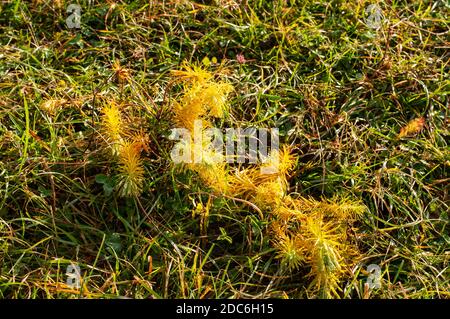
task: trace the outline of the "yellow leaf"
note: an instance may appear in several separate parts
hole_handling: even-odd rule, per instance
[[[422,117],[411,120],[405,127],[401,128],[399,135],[398,133],[398,138],[400,138],[413,135],[421,131],[423,128],[425,124],[425,119]]]

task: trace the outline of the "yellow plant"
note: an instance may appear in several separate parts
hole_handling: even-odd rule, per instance
[[[227,103],[227,95],[233,91],[233,87],[229,83],[221,82],[218,83],[210,82],[205,87],[201,94],[201,98],[204,104],[208,107],[209,113],[212,117],[221,118],[224,116],[228,106]]]
[[[180,127],[186,128],[192,132],[194,127],[194,120],[203,120],[205,128],[209,126],[208,117],[214,117],[219,118],[223,117],[227,107],[227,96],[232,92],[233,88],[231,85],[225,82],[217,82],[213,80],[213,74],[199,66],[184,64],[183,69],[171,72],[177,79],[183,82],[183,94],[179,101],[174,103],[174,123]]]
[[[294,200],[288,195],[283,198],[283,199],[282,203],[272,210],[273,215],[278,219],[287,222],[295,222],[304,219],[306,216],[305,212],[295,208],[292,204]]]
[[[104,137],[106,141],[111,147],[113,154],[117,154],[120,144],[123,140],[122,137],[124,133],[124,120],[123,122],[121,111],[116,103],[111,103],[103,107],[102,111],[101,126],[101,132]]]
[[[289,225],[289,233],[286,228],[279,227],[275,234],[276,238],[275,245],[278,251],[278,256],[285,264],[289,256],[303,256],[305,262],[310,268],[309,277],[313,278],[309,290],[323,298],[338,297],[339,283],[344,275],[349,272],[350,266],[358,262],[359,255],[357,250],[347,236],[348,224],[351,220],[350,216],[355,216],[361,212],[362,206],[358,203],[351,205],[347,199],[341,200],[336,198],[330,201],[317,201],[313,199],[299,198],[294,199],[288,195],[278,207],[272,211],[278,223]],[[291,263],[287,263],[291,269],[298,266]]]
[[[120,144],[118,156],[119,170],[118,181],[117,185],[119,192],[119,196],[126,197],[136,196],[141,194],[144,180],[144,169],[140,155],[142,148],[142,143],[134,141],[131,142],[127,141]]]
[[[261,171],[270,177],[270,173],[275,174],[284,178],[287,179],[295,166],[297,160],[292,151],[291,147],[287,145],[283,145],[280,150],[272,150],[271,154],[265,162],[261,166]]]
[[[222,117],[225,115],[227,95],[231,92],[233,88],[230,84],[223,82],[214,82],[212,73],[199,66],[184,63],[182,70],[171,71],[175,78],[183,83],[183,93],[179,100],[173,103],[174,117],[174,124],[179,127],[188,129],[190,131],[192,140],[190,142],[192,155],[190,159],[195,159],[195,155],[200,156],[201,161],[187,164],[186,166],[197,173],[203,182],[215,191],[221,193],[226,192],[227,188],[227,176],[226,167],[220,157],[221,155],[208,148],[204,139],[201,144],[194,140],[193,134],[198,133],[204,136],[204,131],[198,132],[194,132],[195,122],[200,120],[204,129],[210,126],[209,118]]]
[[[264,211],[271,226],[272,243],[277,252],[277,256],[288,269],[295,270],[303,264],[309,266],[312,280],[310,291],[322,297],[339,297],[339,282],[358,259],[358,253],[347,236],[348,227],[365,208],[361,203],[352,201],[345,197],[319,200],[299,196],[295,198],[288,194],[288,181],[297,161],[291,146],[283,145],[279,150],[272,150],[269,157],[262,163],[246,168],[232,168],[222,161],[217,161],[216,155],[203,144],[196,145],[193,138],[190,144],[194,146],[191,151],[202,154],[201,161],[182,165],[186,168],[197,173],[201,181],[215,193],[247,201]],[[229,84],[222,82],[215,82],[213,74],[198,66],[190,66],[185,64],[183,69],[171,73],[183,83],[183,93],[179,99],[173,103],[174,115],[174,124],[186,128],[193,133],[196,120],[202,120],[204,126],[208,127],[212,118],[225,116],[227,109],[226,99],[232,88]]]
[[[251,200],[258,206],[262,208],[276,208],[281,204],[287,190],[288,186],[287,180],[290,172],[294,167],[296,160],[292,152],[291,148],[284,145],[280,151],[273,151],[267,162],[248,169],[239,170],[229,178],[231,186],[229,187],[230,195],[234,197],[241,197],[247,200]],[[272,168],[269,174],[267,168]]]
[[[174,121],[176,126],[180,128],[185,128],[192,132],[194,131],[194,122],[204,115],[204,110],[201,103],[195,102],[188,106],[185,104],[176,102],[174,105]],[[202,125],[209,126],[209,122],[206,121],[202,121]]]
[[[361,203],[357,201],[353,201],[348,198],[344,197],[336,197],[329,199],[323,199],[319,201],[312,198],[301,197],[294,199],[290,197],[289,204],[290,206],[297,210],[303,211],[305,213],[310,213],[319,212],[323,214],[328,217],[334,217],[336,221],[348,222],[353,221],[356,217],[364,212],[365,206]]]
[[[277,257],[281,259],[282,264],[286,265],[288,269],[294,270],[298,269],[301,264],[305,262],[305,256],[304,247],[300,235],[294,236],[284,233],[274,238],[276,238],[274,245],[278,252]]]
[[[213,78],[213,74],[204,69],[198,65],[191,65],[186,62],[184,62],[181,70],[172,70],[171,72],[174,76],[176,78],[181,81],[185,82],[198,83],[203,83],[207,82]]]
[[[224,164],[209,164],[204,163],[200,164],[189,164],[188,167],[193,171],[197,173],[201,181],[207,186],[212,189],[215,193],[222,194],[226,193],[228,188],[227,175],[226,168]]]
[[[255,194],[252,200],[258,207],[265,208],[273,208],[279,206],[286,193],[286,184],[284,180],[279,177],[276,180],[267,182],[260,185],[256,188]]]
[[[307,261],[311,268],[310,275],[313,279],[311,286],[313,291],[317,291],[322,298],[338,297],[339,283],[341,276],[347,267],[343,254],[349,253],[342,236],[342,232],[331,222],[326,223],[320,215],[315,216],[308,216],[301,229],[305,239],[305,245],[308,252],[308,257]]]

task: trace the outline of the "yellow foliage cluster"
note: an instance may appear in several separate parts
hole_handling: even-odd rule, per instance
[[[110,146],[112,150],[113,154],[118,154],[119,147],[123,140],[124,130],[124,122],[122,118],[121,110],[117,104],[113,102],[102,108],[102,120],[101,124],[102,134],[105,137],[106,141]]]
[[[133,136],[129,137],[126,123],[123,117],[121,108],[115,102],[111,102],[102,108],[101,129],[101,135],[110,148],[113,156],[117,156],[118,168],[117,185],[119,196],[124,197],[138,196],[142,191],[144,179],[144,169],[141,156],[141,152],[145,145],[145,137],[141,135]]]
[[[204,184],[216,193],[250,202],[266,213],[266,217],[270,220],[274,246],[278,251],[277,256],[288,269],[294,270],[303,265],[309,266],[311,281],[310,291],[322,297],[338,297],[340,280],[358,260],[358,253],[351,239],[347,235],[351,223],[364,209],[363,205],[345,198],[338,198],[319,200],[300,197],[295,198],[288,194],[288,181],[297,161],[292,148],[285,145],[271,157],[269,162],[243,169],[234,169],[225,164],[204,161],[186,165],[188,169],[196,172]],[[207,122],[209,117],[223,117],[225,113],[227,96],[233,89],[230,85],[222,82],[216,83],[212,74],[200,67],[185,65],[183,70],[171,73],[184,83],[184,91],[179,100],[174,102],[174,124],[186,128],[192,132],[195,120],[203,120]],[[263,170],[274,165],[274,160],[278,169],[270,174]]]
[[[119,150],[119,168],[118,183],[119,195],[123,197],[132,196],[136,196],[141,193],[144,180],[144,170],[140,154],[141,154],[142,146],[140,142],[134,141],[126,141],[121,144]]]
[[[350,271],[351,266],[359,261],[359,255],[352,239],[347,236],[350,226],[357,216],[363,212],[365,208],[362,204],[345,199],[318,200],[303,197],[293,198],[287,194],[281,203],[271,212],[280,223],[273,227],[275,245],[279,251],[279,256],[289,268],[294,268],[303,263],[310,267],[310,275],[312,279],[311,290],[324,298],[338,297],[339,283],[343,276]],[[296,244],[287,250],[285,244],[289,241]],[[294,255],[292,250],[296,250]]]
[[[223,82],[216,82],[212,73],[205,70],[198,66],[190,66],[185,64],[183,70],[172,71],[172,73],[177,79],[183,83],[183,94],[182,98],[174,103],[175,123],[178,127],[183,127],[193,132],[195,120],[203,119],[202,125],[207,127],[211,124],[207,120],[208,117],[212,117],[219,118],[223,117],[227,109],[227,105],[226,100],[229,93],[234,89],[229,83]]]

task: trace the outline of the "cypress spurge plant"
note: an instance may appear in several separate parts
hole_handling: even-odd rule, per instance
[[[130,129],[130,123],[126,120],[131,116],[125,116],[126,114],[119,104],[114,101],[109,101],[102,109],[102,114],[99,133],[100,137],[110,151],[117,167],[116,186],[119,197],[131,197],[141,195],[144,181],[144,175],[145,171],[141,155],[142,150],[146,148],[148,140],[143,131],[138,134],[133,134]]]
[[[189,141],[190,150],[185,151],[190,152],[191,160],[200,155],[200,163],[188,163],[182,166],[197,173],[202,182],[209,186],[214,190],[220,193],[226,191],[228,187],[226,165],[217,157],[223,156],[210,149],[207,143],[207,138],[202,138],[202,142],[198,143],[194,138],[194,129],[196,121],[201,121],[203,129],[210,127],[212,118],[222,118],[227,111],[228,106],[226,102],[229,94],[233,89],[231,85],[225,82],[218,82],[214,80],[214,74],[198,66],[184,63],[182,70],[174,70],[172,73],[176,80],[182,83],[183,89],[182,93],[179,99],[173,101],[173,107],[174,113],[173,122],[176,127],[188,129],[191,134],[191,141]],[[208,136],[205,130],[199,132],[204,137]]]
[[[302,242],[307,252],[307,262],[310,267],[310,277],[312,277],[312,281],[310,289],[315,292],[322,298],[338,297],[339,282],[345,270],[348,266],[344,257],[350,251],[350,247],[347,247],[343,232],[338,229],[334,222],[325,222],[320,213],[307,217],[300,228],[300,231],[304,239]]]
[[[263,217],[269,220],[273,245],[277,250],[277,256],[286,269],[294,271],[303,265],[309,268],[311,281],[308,291],[322,298],[339,297],[341,279],[350,271],[351,266],[358,262],[359,253],[347,235],[348,228],[358,215],[366,209],[358,202],[354,202],[346,198],[336,198],[319,200],[298,196],[294,198],[288,194],[288,182],[297,160],[292,147],[283,144],[279,150],[273,150],[267,160],[262,163],[248,167],[232,167],[223,162],[211,160],[215,155],[204,145],[198,145],[192,140],[193,150],[202,153],[202,160],[197,163],[182,164],[186,168],[197,173],[202,183],[217,194],[232,198],[242,199],[253,204],[265,213]],[[215,82],[213,74],[197,66],[189,66],[185,64],[183,70],[171,72],[183,83],[183,91],[179,99],[173,102],[174,116],[173,124],[193,132],[195,120],[203,120],[207,128],[213,118],[224,118],[227,108],[226,99],[232,88],[225,82]]]
[[[129,197],[141,195],[144,179],[144,173],[145,171],[143,166],[141,157],[142,143],[138,141],[125,141],[120,145],[118,155],[119,173],[117,177],[117,185],[119,192],[119,196],[124,197]]]
[[[272,231],[271,234],[272,238],[272,242],[274,246],[277,250],[277,256],[281,261],[283,266],[284,266],[291,270],[297,270],[301,265],[305,263],[305,256],[306,252],[305,250],[304,239],[298,234],[292,233],[288,231],[289,224],[280,221],[272,220],[271,227]]]
[[[124,129],[125,124],[123,119],[121,110],[118,105],[114,102],[110,102],[102,108],[101,129],[100,133],[105,142],[108,144],[112,151],[113,155],[117,155],[119,149],[122,142],[125,128]]]
[[[227,96],[232,92],[233,88],[229,83],[214,81],[214,75],[201,67],[195,65],[191,66],[185,63],[183,69],[172,71],[175,78],[183,84],[183,93],[180,99],[174,102],[173,108],[175,113],[174,120],[176,126],[186,128],[193,132],[195,120],[202,120],[202,125],[206,127],[210,125],[208,118],[222,118],[227,110]]]
[[[353,239],[347,236],[348,231],[352,224],[365,209],[363,205],[357,202],[353,202],[346,198],[338,198],[318,200],[303,197],[293,198],[288,195],[278,207],[273,210],[273,217],[280,223],[290,225],[289,232],[286,228],[277,228],[275,235],[275,242],[284,243],[286,237],[297,238],[295,248],[298,254],[304,254],[304,264],[310,268],[309,276],[312,280],[309,291],[322,298],[339,297],[340,285],[341,280],[346,274],[350,274],[351,267],[359,262],[361,256],[357,249]],[[291,247],[278,244],[279,256],[283,261],[289,260],[293,254]],[[292,270],[297,267],[288,266]]]

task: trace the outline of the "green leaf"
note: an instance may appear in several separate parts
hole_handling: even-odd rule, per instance
[[[105,242],[107,247],[107,250],[111,251],[112,250],[117,254],[121,252],[122,248],[122,245],[119,233],[113,233],[109,235],[108,235]]]
[[[97,176],[96,174],[95,180],[98,184],[102,184],[103,185],[103,189],[106,196],[110,196],[112,193],[114,189],[115,184],[113,179],[110,177],[106,175],[102,174],[98,174]]]
[[[225,229],[221,227],[220,226],[221,235],[219,235],[217,239],[219,240],[226,241],[231,244],[232,244],[232,238],[229,236],[228,235]]]
[[[103,174],[99,174],[95,176],[95,181],[100,184],[103,184],[107,182],[108,178],[109,177]]]

